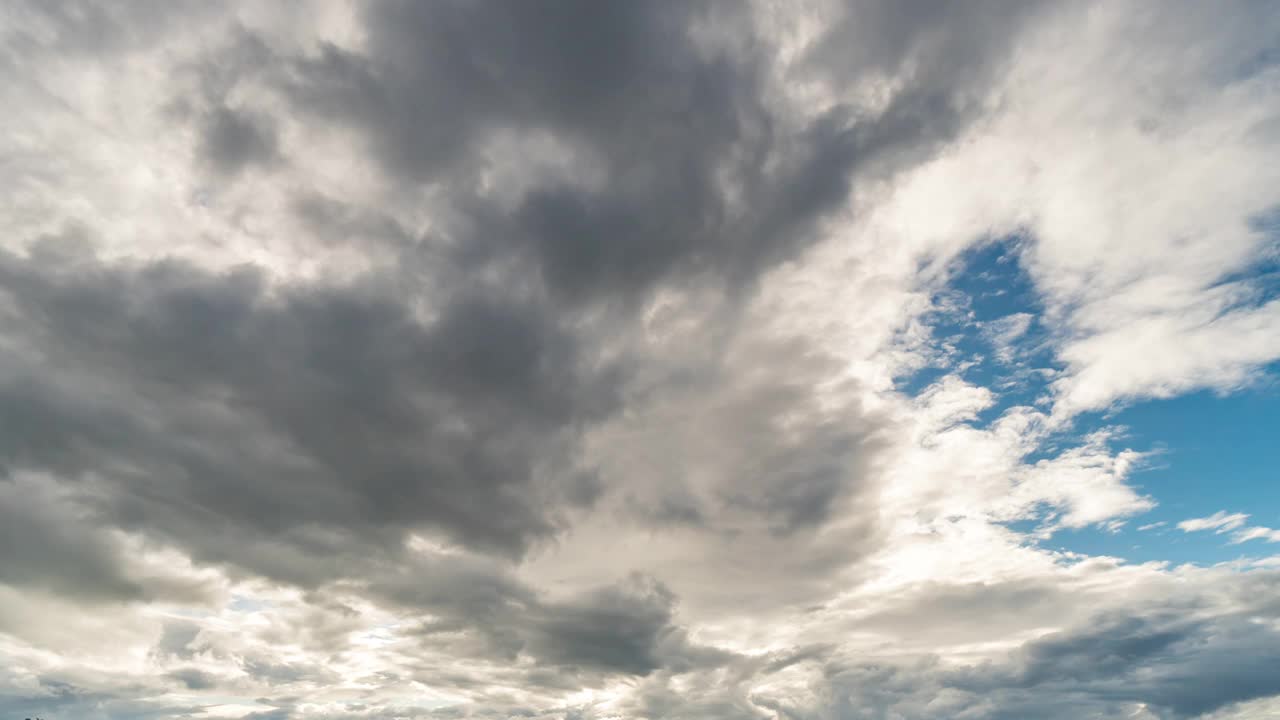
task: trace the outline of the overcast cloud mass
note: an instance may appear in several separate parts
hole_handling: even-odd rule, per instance
[[[1280,435],[1280,5],[1269,2],[833,2],[364,1],[2,0],[0,17],[0,720],[527,718],[531,720],[1076,720],[1087,718],[1246,720],[1280,717],[1280,497],[1272,447]]]

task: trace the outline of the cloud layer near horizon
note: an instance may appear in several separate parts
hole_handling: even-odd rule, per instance
[[[1264,3],[842,3],[16,2],[0,7],[0,228],[0,714],[121,720],[148,718],[904,718],[1266,718],[1280,709],[1280,566],[1275,558],[1209,567],[1050,551],[1038,542],[1059,532],[1115,529],[1157,504],[1131,477],[1150,457],[1105,418],[1118,407],[1205,389],[1226,395],[1261,381],[1280,354],[1280,305],[1273,288],[1280,195],[1280,12]],[[959,280],[993,247],[1035,303],[980,320]],[[1214,506],[1176,527],[1271,543],[1277,532]],[[987,358],[962,352],[958,327],[988,343]]]

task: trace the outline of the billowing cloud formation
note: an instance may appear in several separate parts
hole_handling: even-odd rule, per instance
[[[1106,413],[1154,398],[1248,390],[1280,359],[1280,311],[1273,280],[1280,184],[1280,11],[1261,5],[848,2],[776,3],[501,2],[51,3],[16,1],[0,11],[0,180],[0,600],[0,715],[91,718],[908,718],[1257,718],[1280,708],[1276,559],[1256,556],[1214,566],[1052,550],[1055,537],[1114,534],[1161,499],[1132,476],[1157,460]],[[1142,527],[1243,545],[1278,532],[1208,506]]]

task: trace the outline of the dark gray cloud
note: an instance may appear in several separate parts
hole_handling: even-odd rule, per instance
[[[0,713],[93,718],[196,717],[205,711],[155,700],[165,694],[257,693],[255,719],[304,718],[311,695],[342,688],[325,717],[732,718],[1059,718],[1128,716],[1139,702],[1163,719],[1179,720],[1277,692],[1274,584],[1258,572],[1222,591],[1228,610],[1188,602],[1097,617],[1065,612],[1059,580],[919,587],[893,608],[844,617],[866,561],[895,529],[881,522],[878,490],[895,417],[869,406],[824,329],[761,307],[761,282],[814,246],[831,220],[859,211],[901,173],[940,155],[1001,100],[992,84],[1031,23],[1055,17],[1042,3],[946,5],[888,0],[785,7],[724,2],[384,2],[226,7],[205,3],[16,2],[0,10],[0,71],[16,97],[77,129],[75,113],[106,149],[80,176],[115,168],[110,150],[157,150],[118,183],[122,201],[99,209],[81,186],[59,181],[58,148],[24,146],[40,128],[3,124],[4,149],[41,168],[25,175],[0,156],[0,176],[21,193],[65,194],[64,214],[9,228],[0,266],[0,591],[49,596],[105,613],[146,608],[149,677],[34,669],[57,650],[1,657]],[[844,632],[983,642],[1061,623],[1068,629],[966,669],[902,646],[880,655],[846,650]],[[208,586],[155,566],[162,551],[223,572],[234,589],[288,599],[228,631],[241,610],[171,614],[212,597]],[[189,225],[161,228],[186,255],[132,238],[148,219],[130,201],[136,185],[165,186],[163,209],[194,193]],[[700,635],[687,616],[692,599],[710,634],[769,651],[726,650]],[[601,542],[550,570],[536,561],[572,543]],[[610,706],[563,704],[580,689],[619,694]],[[333,670],[363,653],[386,664],[350,677]],[[134,137],[157,116],[170,125],[154,147]],[[438,709],[403,700],[431,693],[470,702]],[[786,648],[774,621],[818,643]],[[95,99],[80,106],[57,96],[71,88]],[[247,246],[276,265],[241,264]],[[0,607],[12,636],[22,614]],[[32,242],[58,225],[81,231]],[[812,25],[820,28],[806,47],[791,46]]]
[[[795,113],[780,100],[784,89],[770,73],[770,45],[745,6],[729,3],[639,5],[569,1],[541,5],[380,3],[362,7],[363,28],[369,36],[359,52],[326,46],[313,55],[289,58],[286,77],[276,79],[289,103],[317,123],[352,127],[364,136],[387,171],[404,181],[438,185],[478,216],[464,247],[469,257],[529,258],[552,295],[572,299],[631,297],[664,279],[715,276],[740,286],[812,242],[815,224],[847,201],[857,178],[879,179],[927,158],[974,119],[986,69],[1004,54],[1018,24],[1032,12],[1030,8],[944,28],[922,8],[901,12],[893,2],[856,12],[890,16],[910,42],[889,45],[877,64],[846,58],[829,49],[867,43],[863,23],[839,24],[798,74],[828,79],[836,96],[877,71],[891,75],[910,63],[913,81],[875,112],[840,102],[816,114]],[[510,212],[473,193],[476,175],[490,163],[481,149],[499,133],[549,133],[604,179],[601,186],[552,180],[530,186]]]
[[[949,669],[932,659],[893,663],[847,659],[832,662],[823,673],[834,703],[826,710],[838,717],[857,717],[871,707],[914,720],[930,720],[960,716],[996,720],[1010,720],[1031,715],[1047,718],[1126,717],[1142,707],[1167,720],[1198,717],[1231,704],[1280,695],[1280,680],[1269,669],[1276,663],[1280,643],[1272,626],[1265,618],[1233,613],[1207,620],[1190,620],[1185,608],[1154,608],[1149,611],[1097,616],[1086,624],[1027,643],[1003,660],[968,669]]]
[[[417,268],[423,257],[404,248],[405,269],[391,277],[275,289],[251,267],[218,274],[171,261],[140,268],[9,255],[0,271],[29,354],[11,366],[2,412],[12,427],[1,456],[10,467],[81,477],[93,469],[93,504],[103,520],[184,546],[199,560],[228,563],[279,579],[312,584],[340,574],[341,559],[370,547],[392,552],[407,530],[426,527],[458,542],[516,556],[562,526],[561,509],[594,501],[603,491],[588,468],[574,468],[575,433],[617,407],[623,377],[616,367],[599,367],[592,338],[555,299],[633,299],[667,277],[695,278],[709,270],[739,284],[806,243],[814,224],[848,197],[857,167],[903,146],[929,148],[955,131],[932,126],[944,109],[904,95],[881,116],[866,117],[838,108],[808,121],[768,110],[764,49],[743,9],[727,4],[664,6],[584,3],[547,6],[386,3],[361,7],[365,52],[323,47],[313,55],[291,56],[234,26],[222,56],[194,66],[194,107],[204,159],[222,174],[272,161],[279,152],[270,116],[224,103],[234,88],[259,73],[314,123],[346,123],[366,135],[387,170],[407,182],[436,181],[454,197],[473,197],[472,229],[457,247],[458,274],[424,294],[413,283],[422,271],[438,284],[450,268]],[[750,487],[724,491],[730,503],[760,510],[785,530],[820,524],[844,489],[840,464],[867,449],[860,437],[832,429],[765,459]],[[550,132],[603,168],[604,187],[534,186],[506,213],[469,189],[479,144],[500,130]],[[350,236],[369,222],[312,193],[299,206],[305,217]],[[500,283],[468,287],[466,278],[497,273]],[[411,238],[389,219],[376,234]],[[790,408],[766,401],[762,423]],[[56,378],[41,371],[49,361],[60,366]]]
[[[732,655],[708,648],[701,649],[690,646],[684,630],[674,624],[675,598],[669,590],[651,579],[635,575],[619,585],[602,588],[570,601],[543,608],[536,618],[528,651],[541,662],[638,675],[646,675],[660,668],[686,669],[700,663],[721,664]]]
[[[375,209],[353,205],[342,200],[317,193],[310,193],[297,197],[294,202],[294,210],[308,234],[309,242],[332,246],[342,246],[355,245],[370,253],[377,252],[380,247],[385,245],[393,252],[400,252],[419,240],[393,216]]]
[[[119,678],[97,678],[97,682],[116,687],[93,687],[53,674],[37,677],[34,690],[24,687],[25,692],[16,695],[8,687],[0,691],[0,710],[14,717],[51,719],[61,717],[73,717],[94,720],[185,718],[196,717],[202,710],[197,706],[151,701],[147,696],[155,694],[156,687],[148,687],[126,682],[109,682]]]
[[[939,6],[923,0],[853,0],[838,4],[838,18],[811,50],[808,69],[822,74],[830,82],[839,86],[870,76],[893,78],[909,73],[913,89],[930,93],[948,88],[959,98],[968,100],[988,89],[991,73],[996,70],[1010,48],[1020,39],[1017,31],[1046,11],[1046,2],[1025,2],[1013,7],[983,0],[964,6]]]
[[[233,563],[278,578],[313,583],[334,572],[334,559],[363,546],[393,551],[405,531],[419,527],[441,532],[450,540],[518,555],[529,542],[556,532],[557,478],[574,476],[571,441],[575,425],[611,408],[614,389],[610,369],[591,366],[555,319],[532,305],[468,294],[446,300],[433,320],[418,320],[409,309],[410,295],[396,296],[373,280],[346,285],[277,288],[269,293],[260,274],[246,267],[222,275],[172,261],[134,268],[106,265],[86,256],[54,267],[9,254],[0,261],[0,274],[11,313],[10,337],[24,337],[24,351],[8,363],[0,406],[5,432],[1,457],[9,470],[43,470],[82,480],[101,519],[183,544],[203,560]]]
[[[196,668],[181,668],[170,672],[167,676],[179,682],[189,690],[208,690],[216,687],[218,683],[218,677]]]
[[[218,107],[208,114],[203,125],[201,150],[204,157],[219,173],[234,174],[252,165],[273,163],[278,157],[276,132],[273,126],[267,121],[227,107]]]
[[[364,134],[387,170],[408,182],[430,181],[468,196],[472,176],[486,163],[478,150],[499,132],[548,133],[605,170],[608,186],[594,189],[555,184],[531,188],[510,216],[477,197],[481,222],[465,251],[475,257],[478,244],[489,249],[485,257],[528,256],[551,291],[573,299],[634,293],[675,268],[681,260],[703,257],[726,230],[717,172],[750,173],[769,140],[769,119],[758,102],[759,71],[753,58],[697,47],[690,31],[695,23],[719,23],[746,29],[741,9],[728,4],[651,6],[610,3],[556,2],[544,6],[388,3],[364,7],[368,54],[326,48],[316,56],[296,60],[285,94],[316,121],[348,124]],[[758,148],[741,146],[746,135]]]
[[[472,4],[391,2],[361,7],[369,54],[356,54],[329,47],[315,57],[298,60],[289,89],[292,97],[324,119],[347,121],[365,132],[388,167],[409,179],[430,179],[467,161],[474,144],[498,128],[540,127],[582,138],[602,150],[628,153],[634,141],[660,133],[684,147],[698,139],[714,142],[717,131],[728,131],[731,140],[738,113],[733,103],[753,100],[743,89],[742,69],[728,57],[704,57],[688,33],[694,21],[733,21],[739,10],[729,5],[634,6],[622,3],[602,4],[567,0],[532,8],[518,3]],[[682,119],[680,135],[671,134],[656,122]],[[648,163],[677,160],[674,147],[660,158],[642,158]],[[706,173],[689,159],[688,171]]]
[[[0,480],[0,582],[13,585],[36,586],[62,595],[98,600],[129,600],[144,597],[142,585],[131,578],[122,558],[123,551],[93,525],[71,513],[60,514],[55,502],[40,492],[41,488],[28,483],[21,486],[11,480]]]
[[[131,551],[116,534],[96,520],[89,501],[61,489],[48,477],[20,475],[0,478],[0,583],[40,590],[59,597],[94,603],[118,603],[162,598],[199,603],[210,596],[210,589],[201,581],[163,573],[143,566],[130,557]],[[8,407],[15,414],[9,418],[33,420],[33,414],[22,414],[32,406],[19,403]],[[1,423],[0,428],[15,428],[11,435],[22,435],[15,424]]]
[[[547,6],[383,3],[359,6],[360,50],[324,45],[301,53],[229,22],[226,40],[183,70],[165,110],[196,129],[196,160],[218,177],[289,162],[277,130],[284,121],[355,130],[392,183],[435,187],[461,220],[449,237],[419,236],[392,213],[301,187],[292,206],[311,243],[373,249],[398,266],[348,280],[277,283],[250,266],[217,272],[174,260],[124,264],[95,259],[91,249],[39,246],[30,255],[0,255],[8,359],[0,388],[0,460],[11,473],[50,473],[90,524],[124,529],[243,574],[314,587],[351,580],[381,602],[432,615],[418,630],[424,641],[469,657],[523,659],[532,685],[597,684],[608,675],[670,675],[723,665],[732,655],[694,644],[676,619],[675,596],[657,581],[633,580],[554,602],[489,562],[424,561],[402,545],[416,531],[476,552],[516,558],[563,532],[571,513],[645,485],[632,474],[603,473],[580,462],[580,434],[623,409],[687,394],[708,443],[685,459],[711,468],[711,486],[691,486],[692,468],[676,467],[670,489],[631,498],[641,525],[679,523],[730,537],[742,528],[722,514],[757,516],[776,535],[822,527],[837,505],[864,494],[877,420],[850,413],[816,414],[806,383],[825,370],[793,362],[808,350],[793,346],[726,359],[715,347],[690,359],[625,356],[637,309],[659,287],[709,283],[726,307],[748,300],[756,277],[811,243],[818,223],[848,200],[858,178],[878,179],[930,154],[969,119],[944,86],[904,90],[880,113],[838,104],[820,113],[797,112],[781,100],[769,42],[744,6],[564,2]],[[600,181],[538,178],[508,203],[477,189],[486,144],[505,133],[551,135]],[[73,582],[123,600],[146,597],[120,569],[122,549],[87,536],[61,542],[47,531],[38,546],[79,562],[31,563],[44,584]],[[791,563],[796,589],[841,564],[832,546]],[[318,676],[252,658],[243,669],[269,686]],[[342,623],[331,628],[291,629],[319,648],[338,651],[346,640]],[[157,656],[190,660],[193,639],[166,633]],[[742,318],[727,311],[706,332],[728,348]],[[279,94],[280,107],[242,104],[242,89],[253,85]],[[742,386],[734,377],[753,364],[780,363],[777,375]],[[871,532],[858,531],[850,558],[867,553]],[[630,385],[630,370],[647,362],[647,386]],[[71,43],[79,21],[57,19]],[[189,685],[209,678],[189,673],[172,677]],[[738,458],[729,448],[746,442],[753,452]],[[702,380],[654,388],[681,375]]]
[[[1171,616],[1101,618],[1094,627],[1055,635],[1029,645],[1018,660],[1015,678],[1027,687],[1077,685],[1078,691],[1100,698],[1127,699],[1168,710],[1172,717],[1194,717],[1233,703],[1280,694],[1280,678],[1266,669],[1280,663],[1280,638],[1272,624],[1260,617],[1228,617],[1205,621],[1188,620],[1182,612]]]
[[[393,574],[379,578],[370,587],[375,597],[432,617],[415,631],[425,645],[461,656],[504,659],[510,663],[524,658],[533,664],[525,678],[528,684],[562,686],[568,676],[575,683],[597,684],[605,676],[614,674],[644,676],[660,669],[683,673],[702,666],[719,666],[731,660],[734,654],[692,642],[676,617],[677,597],[665,586],[653,578],[634,573],[621,581],[564,598],[551,598],[515,578],[508,569],[480,556],[417,554],[414,563],[397,568]]]
[[[1028,642],[996,659],[966,667],[943,662],[939,657],[895,650],[852,652],[835,643],[766,654],[730,658],[692,676],[693,682],[677,684],[669,673],[656,673],[643,680],[624,708],[626,717],[723,718],[786,718],[790,720],[893,717],[908,720],[938,720],[961,717],[983,720],[1012,720],[1016,718],[1143,717],[1176,720],[1199,717],[1237,703],[1280,695],[1280,681],[1272,671],[1278,646],[1272,613],[1264,597],[1255,596],[1230,611],[1202,612],[1216,603],[1205,596],[1136,603],[1130,609],[1095,615],[1064,630]],[[792,679],[789,691],[768,690],[772,676],[799,671],[803,690]],[[1272,573],[1261,573],[1245,582],[1270,586],[1275,580]]]

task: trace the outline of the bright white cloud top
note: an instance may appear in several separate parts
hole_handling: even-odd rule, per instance
[[[124,720],[159,718],[933,719],[1100,718],[1249,720],[1280,714],[1280,499],[1275,492],[1276,364],[1280,359],[1280,7],[1270,3],[564,2],[123,2],[8,0],[0,11],[0,521],[0,716]]]

